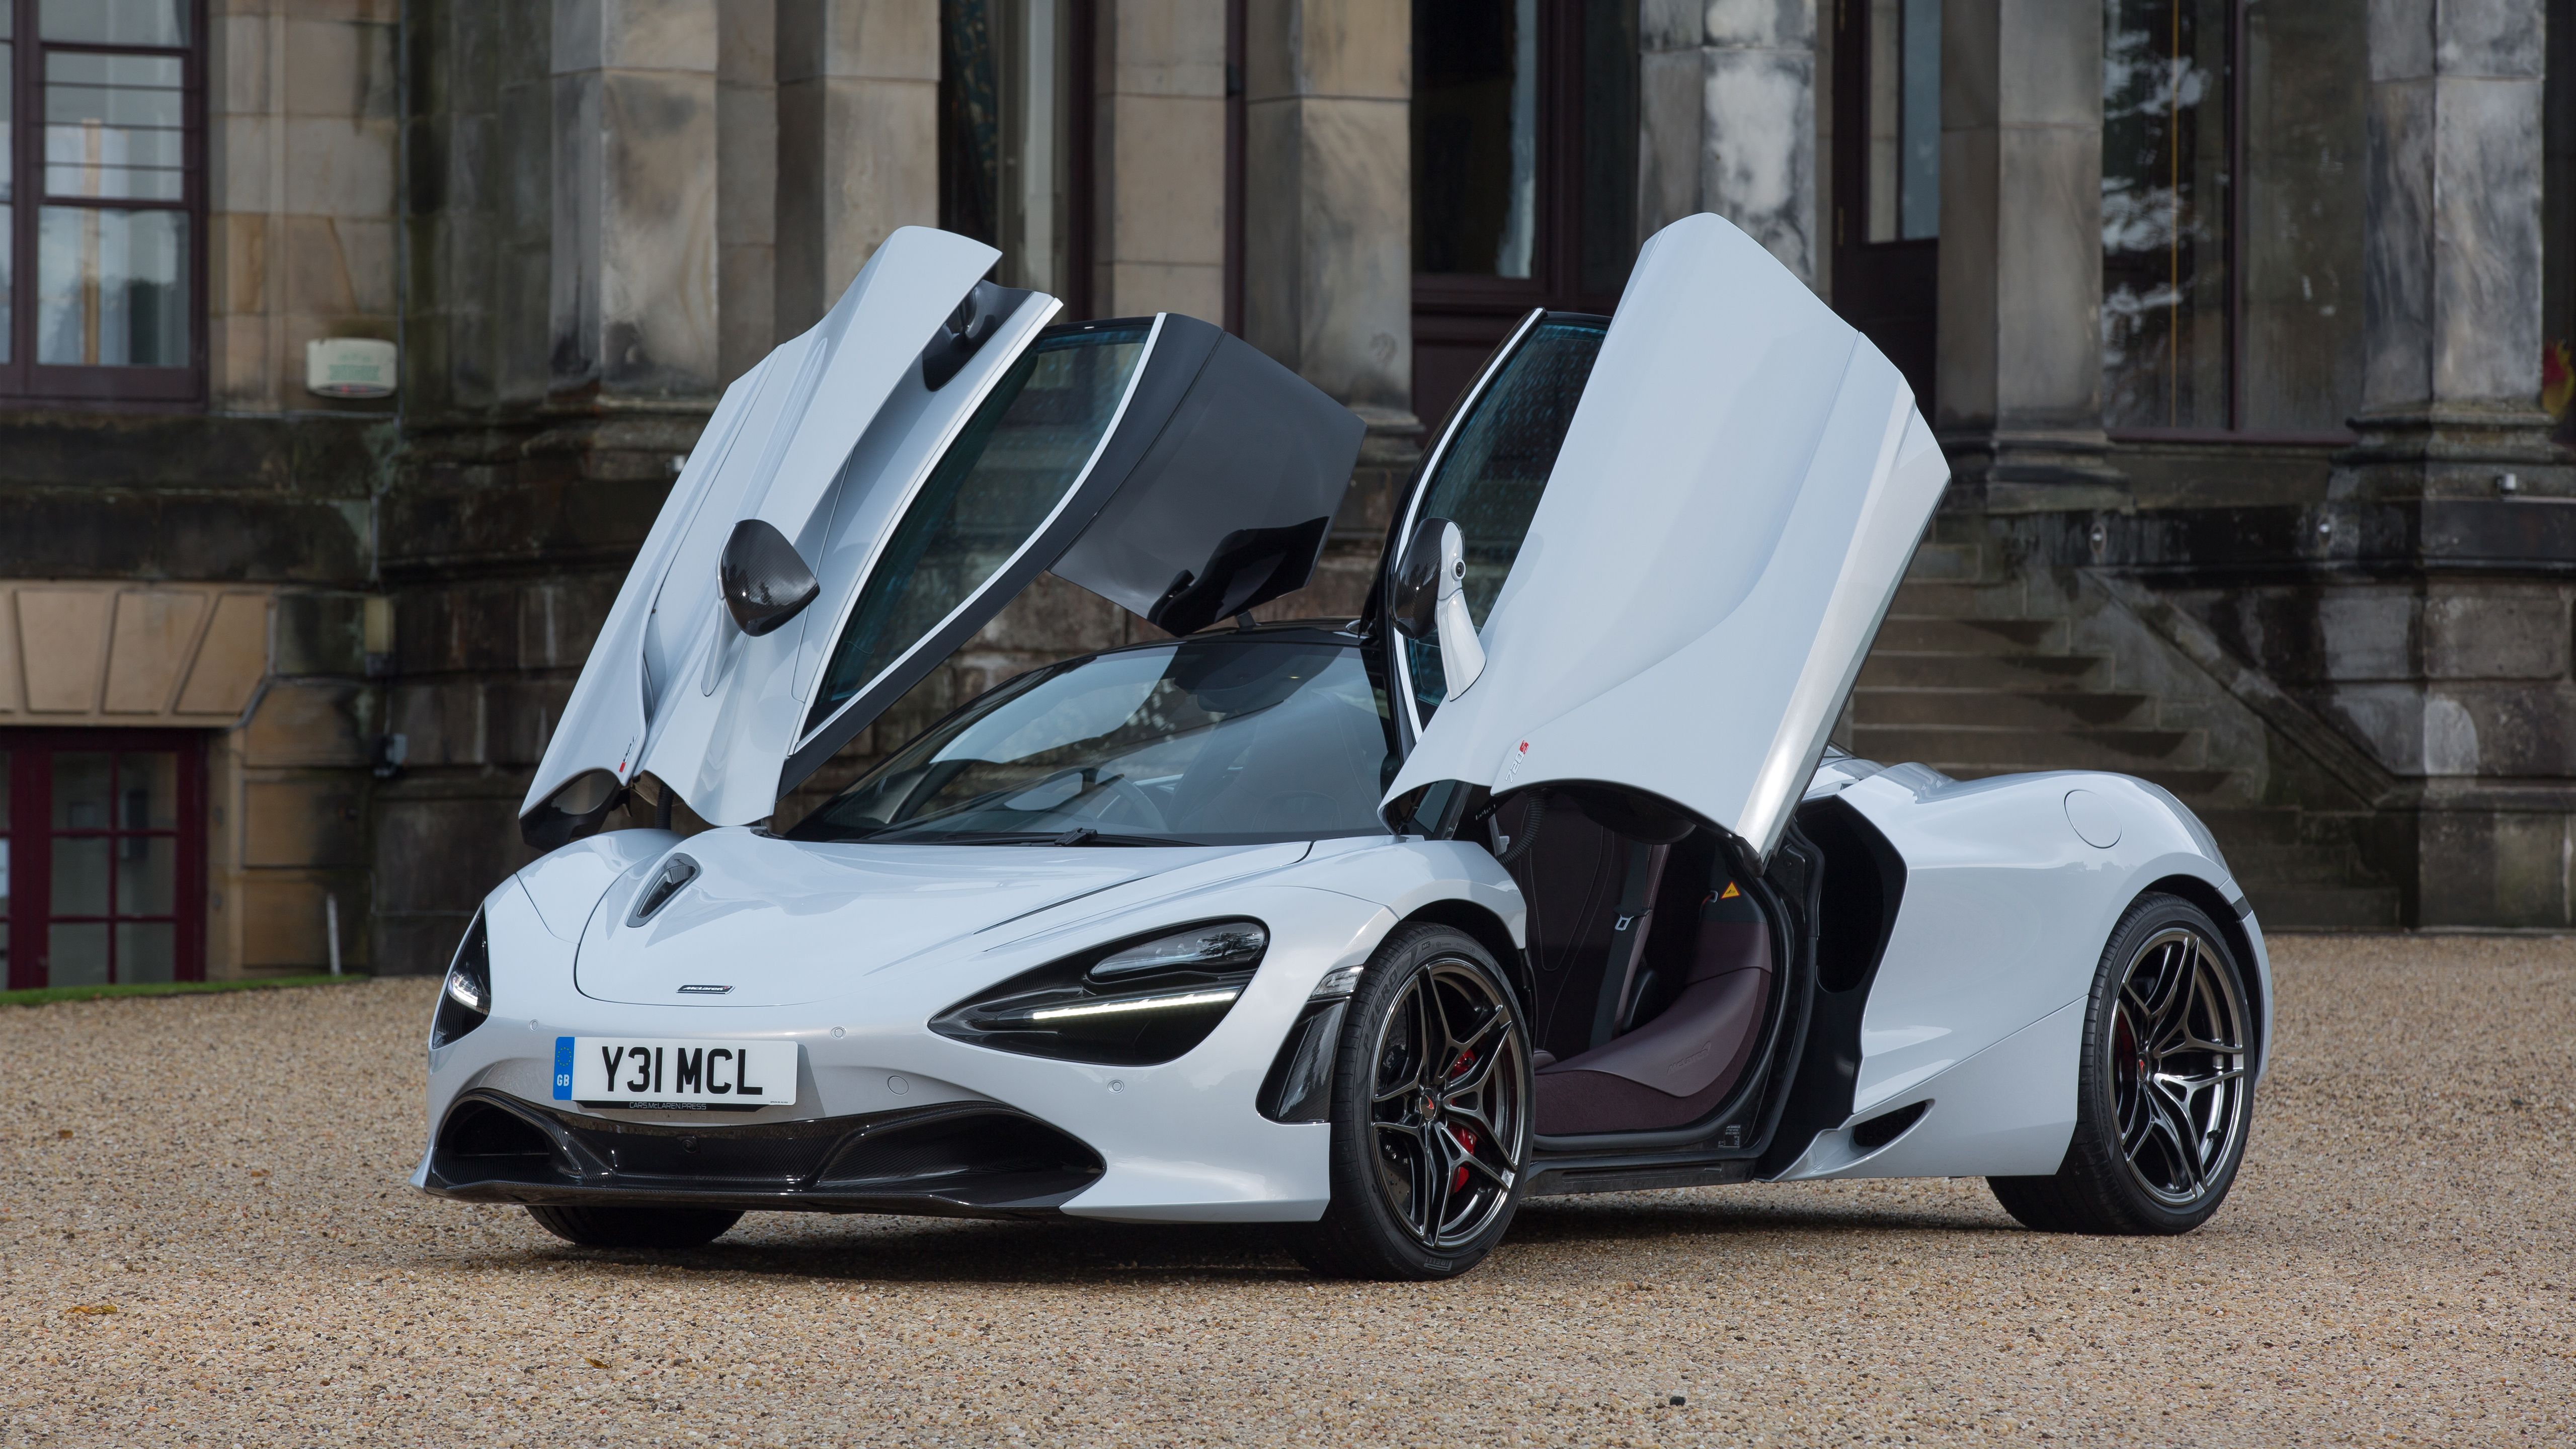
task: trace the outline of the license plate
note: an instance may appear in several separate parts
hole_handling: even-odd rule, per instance
[[[553,1098],[585,1105],[750,1109],[770,1105],[793,1105],[797,1095],[798,1046],[792,1042],[709,1041],[705,1039],[614,1039],[562,1036],[556,1040]]]

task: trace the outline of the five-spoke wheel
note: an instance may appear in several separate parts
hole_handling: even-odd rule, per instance
[[[1493,957],[1470,937],[1446,927],[1417,926],[1393,933],[1366,967],[1347,1013],[1334,1082],[1331,1202],[1320,1222],[1291,1233],[1290,1247],[1315,1270],[1343,1276],[1426,1279],[1453,1276],[1478,1263],[1501,1237],[1517,1204],[1531,1145],[1531,1066],[1526,1027]]]
[[[2079,1072],[2077,1121],[2064,1162],[2053,1176],[1990,1178],[1999,1201],[2023,1224],[2042,1230],[2119,1234],[2179,1233],[2195,1227],[2213,1213],[2228,1192],[2245,1147],[2251,1107],[2254,1023],[2242,972],[2220,931],[2202,910],[2172,895],[2148,894],[2133,905],[2114,930],[2101,961],[2088,1013]]]

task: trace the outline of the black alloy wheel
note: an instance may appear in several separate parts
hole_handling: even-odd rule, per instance
[[[551,1207],[530,1205],[527,1213],[552,1235],[577,1245],[605,1248],[678,1250],[702,1246],[727,1232],[743,1215],[735,1210],[611,1206],[595,1207]]]
[[[2246,1147],[2252,1106],[2254,1025],[2241,967],[2206,913],[2178,897],[2149,893],[2125,912],[2103,955],[2087,1015],[2079,1076],[2078,1118],[2066,1157],[2055,1176],[1991,1178],[1989,1183],[2002,1205],[2024,1225],[2040,1230],[2125,1235],[2173,1234],[2190,1231],[2214,1213],[2231,1187]]]
[[[1332,1276],[1417,1280],[1453,1277],[1477,1265],[1504,1235],[1525,1185],[1532,1138],[1531,1057],[1523,1014],[1492,957],[1468,935],[1446,927],[1413,925],[1391,934],[1366,967],[1345,1020],[1332,1091],[1331,1202],[1320,1222],[1291,1231],[1288,1245],[1311,1269]]]

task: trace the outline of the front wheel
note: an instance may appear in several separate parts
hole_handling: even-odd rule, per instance
[[[551,1234],[577,1245],[607,1248],[676,1250],[702,1246],[728,1231],[743,1215],[735,1210],[635,1207],[551,1207],[530,1205],[527,1213]]]
[[[1990,1178],[1989,1185],[2010,1215],[2034,1230],[2107,1235],[2167,1235],[2188,1232],[2209,1218],[2226,1197],[2245,1152],[2251,1108],[2252,1020],[2241,969],[2209,916],[2180,897],[2153,893],[2141,897],[2123,916],[2104,951],[2088,1010],[2079,1069],[2077,1123],[2064,1161],[2053,1176]]]
[[[1288,1246],[1309,1268],[1329,1276],[1403,1280],[1443,1279],[1464,1273],[1483,1260],[1507,1230],[1524,1184],[1531,1143],[1531,1059],[1526,1027],[1498,965],[1474,939],[1449,927],[1416,926],[1399,929],[1380,947],[1363,973],[1346,1017],[1333,1080],[1330,1203],[1321,1221],[1292,1230]]]

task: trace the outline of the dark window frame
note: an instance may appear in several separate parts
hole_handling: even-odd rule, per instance
[[[52,908],[52,840],[58,836],[162,837],[174,840],[173,980],[198,981],[205,977],[208,850],[208,804],[205,731],[111,728],[14,728],[0,729],[0,753],[5,753],[9,780],[5,838],[10,842],[8,915],[0,924],[8,940],[7,989],[27,989],[47,986],[50,969],[50,929],[56,918]],[[59,752],[171,751],[177,758],[175,825],[167,829],[111,825],[103,830],[58,830],[51,824],[52,757]],[[82,923],[108,919],[113,953],[114,897],[110,896],[110,917],[67,915],[59,919]]]
[[[1609,314],[1616,309],[1620,289],[1586,290],[1583,269],[1586,0],[1538,0],[1538,77],[1535,123],[1538,151],[1531,277],[1519,278],[1414,271],[1410,276],[1414,343],[1473,348],[1479,356],[1511,335],[1531,310]],[[1634,44],[1625,59],[1632,70],[1627,101],[1632,168],[1640,105]],[[1630,263],[1644,238],[1636,234],[1638,200],[1631,181],[1626,252]],[[1414,387],[1417,411],[1421,413],[1422,383],[1417,375]],[[1427,425],[1437,420],[1426,413],[1420,420]]]
[[[1869,134],[1871,23],[1869,0],[1841,0],[1835,7],[1830,98],[1833,111],[1829,285],[1833,307],[1898,366],[1915,392],[1917,404],[1927,417],[1937,417],[1938,236],[1869,240]]]
[[[1096,0],[1064,0],[1059,16],[1060,71],[1066,93],[1059,100],[1063,127],[1062,274],[1049,293],[1063,303],[1059,321],[1088,320],[1093,314],[1096,211],[1094,201],[1098,117],[1097,41],[1101,21]],[[956,98],[946,67],[950,56],[950,17],[942,5],[935,21],[940,42],[942,71],[935,108],[934,160],[940,173],[938,226],[1000,247],[1003,243],[979,234],[971,219],[957,216],[953,108]],[[1010,144],[1009,136],[997,134],[994,178],[997,188],[1005,168],[999,148]],[[997,192],[993,217],[983,219],[998,228],[1002,210]],[[1009,276],[1004,264],[997,264],[994,276]]]
[[[2247,66],[2249,14],[2247,0],[2227,0],[2222,121],[2227,172],[2222,212],[2225,235],[2218,252],[2226,270],[2222,305],[2227,373],[2225,389],[2226,426],[2105,427],[2112,442],[2148,444],[2221,444],[2291,447],[2345,446],[2356,439],[2347,429],[2309,431],[2245,428],[2246,333],[2243,292],[2246,245],[2248,155],[2243,120],[2249,108]],[[2100,336],[2101,320],[2096,318],[2096,337]]]
[[[206,80],[207,31],[204,0],[183,0],[189,43],[183,47],[152,47],[45,41],[39,36],[39,0],[0,0],[11,8],[11,258],[9,358],[0,365],[0,406],[37,407],[59,406],[93,410],[183,410],[205,404],[209,329]],[[38,231],[41,213],[49,205],[98,210],[167,210],[187,218],[187,364],[178,366],[63,365],[36,362]],[[48,196],[44,186],[44,57],[48,51],[110,55],[180,56],[183,81],[183,195],[178,202]]]

